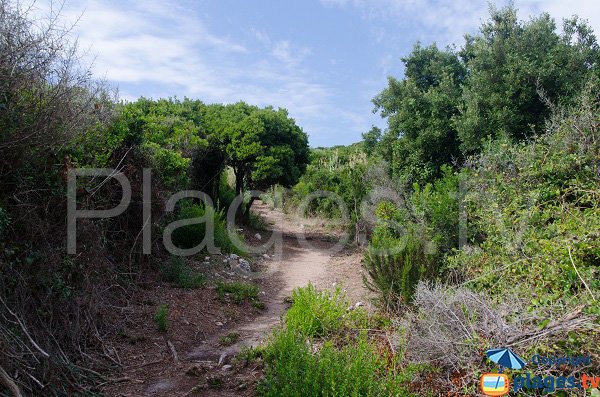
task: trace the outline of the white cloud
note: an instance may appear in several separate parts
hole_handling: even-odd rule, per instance
[[[206,102],[232,103],[241,100],[261,106],[270,105],[285,107],[306,131],[317,136],[324,135],[323,125],[333,117],[346,118],[333,104],[331,91],[307,71],[303,62],[310,53],[310,49],[281,38],[272,39],[266,32],[254,29],[253,34],[238,40],[211,32],[199,17],[174,3],[157,1],[112,3],[96,0],[83,0],[69,4],[62,14],[66,22],[74,21],[84,12],[75,29],[81,47],[95,56],[94,67],[95,74],[119,85],[122,99],[133,100],[142,95],[147,97],[186,96],[200,99]]]
[[[365,18],[372,21],[377,25],[381,21],[409,29],[415,32],[416,38],[425,41],[435,41],[442,45],[453,44],[462,44],[462,38],[465,33],[475,32],[483,20],[487,19],[489,7],[487,0],[438,0],[434,1],[418,0],[320,0],[323,5],[329,7],[344,7],[353,6],[360,10]],[[588,19],[597,36],[600,35],[600,2],[587,0],[566,1],[562,0],[517,0],[513,3],[518,8],[520,17],[524,19],[547,12],[556,19],[557,25],[561,27],[561,20],[576,14],[583,18]],[[375,33],[379,42],[396,33],[389,30],[385,33],[380,26],[375,26]],[[497,8],[507,4],[507,0],[495,1]]]

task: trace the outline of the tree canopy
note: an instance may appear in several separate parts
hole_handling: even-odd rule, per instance
[[[503,137],[518,141],[541,132],[545,120],[554,105],[570,103],[591,75],[598,74],[600,55],[596,39],[587,23],[575,17],[564,21],[562,34],[558,32],[554,21],[547,13],[525,22],[518,20],[516,8],[510,6],[499,10],[492,7],[490,19],[483,24],[476,36],[467,36],[464,46],[458,51],[451,47],[441,50],[434,44],[425,47],[417,43],[410,54],[401,60],[405,66],[404,79],[388,78],[388,86],[372,100],[376,108],[389,124],[381,140],[381,154],[391,165],[391,172],[407,182],[428,182],[439,176],[442,164],[460,164],[466,156],[479,152],[486,138]]]

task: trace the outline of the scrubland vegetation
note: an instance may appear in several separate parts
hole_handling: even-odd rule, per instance
[[[546,13],[525,22],[518,20],[514,8],[492,9],[490,18],[458,48],[418,44],[403,60],[406,74],[400,79],[392,77],[373,103],[388,124],[384,132],[375,126],[354,146],[309,149],[307,136],[284,109],[238,104],[206,104],[196,99],[140,99],[131,103],[121,102],[108,86],[91,78],[70,35],[58,16],[39,21],[9,0],[0,1],[0,195],[0,394],[64,396],[91,395],[115,353],[103,348],[103,337],[114,332],[111,315],[148,276],[185,290],[204,287],[208,279],[184,260],[167,252],[160,240],[168,223],[207,215],[213,221],[215,245],[225,253],[247,254],[232,242],[241,238],[224,217],[237,194],[244,196],[236,219],[261,230],[267,226],[251,212],[250,190],[265,190],[264,200],[290,211],[299,208],[314,191],[330,191],[342,199],[347,212],[334,197],[319,197],[307,203],[304,215],[343,221],[352,233],[366,235],[363,263],[365,284],[377,294],[377,314],[352,305],[340,290],[318,291],[311,285],[294,291],[291,309],[263,347],[245,350],[241,356],[264,363],[264,376],[256,392],[261,396],[355,396],[476,395],[480,373],[494,370],[483,354],[487,348],[510,347],[525,358],[536,352],[554,355],[591,354],[594,365],[576,370],[599,374],[600,265],[600,49],[591,28],[577,17],[563,22],[561,30]],[[132,184],[132,203],[119,217],[78,220],[78,249],[74,256],[66,253],[68,171],[75,168],[112,168],[125,175]],[[115,179],[78,178],[76,201],[79,209],[111,209],[119,203],[123,192]],[[218,282],[213,286],[220,300],[262,308],[255,284]],[[143,168],[152,168],[152,255],[144,255],[140,236],[144,223]],[[172,242],[180,249],[195,247],[207,236],[205,222],[176,228]],[[212,205],[193,199],[180,200],[174,212],[165,212],[164,203],[175,191],[194,189],[209,194]],[[169,306],[161,303],[153,314],[156,327],[164,333],[169,329]],[[240,336],[231,332],[219,341],[224,346],[235,344]],[[549,374],[573,370],[551,368]]]
[[[562,355],[590,354],[597,359],[587,368],[552,368],[548,373],[561,374],[598,371],[600,230],[600,96],[599,49],[594,33],[578,18],[565,21],[560,34],[554,21],[545,14],[526,22],[517,20],[514,8],[492,9],[490,19],[461,47],[441,48],[416,44],[412,53],[402,59],[406,68],[404,79],[389,78],[389,85],[373,101],[389,125],[385,132],[375,127],[363,135],[364,141],[353,146],[313,150],[312,163],[293,190],[281,194],[284,207],[299,200],[312,189],[336,190],[353,213],[351,222],[365,226],[370,239],[363,258],[366,285],[378,293],[380,310],[390,315],[392,326],[377,329],[397,335],[393,361],[385,352],[378,355],[388,364],[371,371],[380,375],[375,381],[365,380],[361,384],[398,385],[408,389],[380,389],[379,395],[435,394],[442,392],[475,395],[478,391],[478,375],[495,368],[485,360],[484,350],[500,346],[511,348],[526,358],[535,354]],[[301,395],[301,388],[280,392],[285,379],[309,373],[335,351],[340,362],[350,355],[361,355],[378,337],[357,331],[364,326],[349,326],[360,336],[351,343],[326,335],[307,342],[302,330],[294,331],[297,318],[287,316],[283,330],[276,332],[266,351],[267,378],[262,395]],[[309,213],[336,218],[340,207],[327,198],[313,201]],[[317,318],[344,317],[329,305],[336,301],[334,296],[312,313],[329,312],[301,320],[310,330]],[[345,389],[327,388],[327,371],[312,381],[322,385],[313,395],[353,395]],[[311,361],[284,368],[287,354],[295,358],[309,356]],[[294,301],[290,315],[305,303]],[[363,389],[355,395],[372,395]]]

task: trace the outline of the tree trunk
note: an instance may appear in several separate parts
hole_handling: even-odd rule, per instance
[[[255,197],[251,197],[248,203],[247,202],[245,208],[244,212],[243,217],[244,222],[248,222],[250,217],[250,213],[251,207],[254,201],[255,201]]]

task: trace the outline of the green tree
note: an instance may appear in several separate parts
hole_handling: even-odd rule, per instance
[[[481,149],[483,138],[490,136],[503,136],[518,140],[542,130],[544,120],[551,111],[547,101],[557,104],[568,103],[578,93],[590,73],[598,69],[599,53],[596,39],[588,25],[575,17],[564,21],[564,33],[557,34],[555,21],[546,13],[527,22],[517,20],[517,10],[511,6],[499,10],[491,8],[491,18],[480,28],[480,34],[474,37],[468,37],[460,56],[466,61],[470,73],[465,85],[460,114],[455,119],[453,125],[458,131],[463,153],[475,153]]]
[[[230,105],[215,105],[208,108],[205,119],[210,144],[223,153],[222,165],[231,167],[235,175],[235,192],[239,195],[247,191],[264,189],[276,184],[289,188],[296,183],[305,170],[309,160],[308,137],[288,114],[287,110],[268,107],[262,109],[242,102]],[[251,198],[240,211],[242,218],[247,219],[254,198]]]
[[[459,144],[456,131],[451,122],[452,118],[458,114],[458,106],[462,92],[461,85],[466,77],[466,69],[456,53],[451,49],[441,50],[434,44],[423,48],[418,42],[408,57],[402,59],[406,69],[404,80],[398,80],[392,77],[388,77],[388,86],[373,101],[377,109],[388,121],[388,128],[383,138],[382,152],[384,159],[391,163],[393,171],[407,182],[427,182],[440,175],[440,167],[460,157]]]
[[[363,141],[364,145],[364,150],[368,155],[372,155],[375,151],[381,141],[382,136],[382,132],[380,128],[376,126],[372,126],[372,127],[369,131],[362,134]]]

